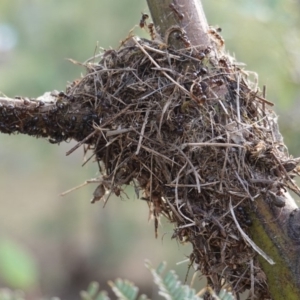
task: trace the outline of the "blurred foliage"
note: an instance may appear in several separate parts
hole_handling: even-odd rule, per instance
[[[36,284],[38,280],[38,276],[37,267],[34,259],[31,254],[26,251],[22,245],[12,240],[2,238],[0,241],[0,267],[1,271],[0,275],[6,284],[15,288],[24,289],[32,288]]]
[[[149,284],[150,280],[142,265],[144,259],[149,257],[155,264],[167,258],[170,266],[190,255],[190,246],[180,247],[171,241],[172,227],[163,220],[159,230],[160,238],[155,241],[153,221],[148,222],[148,208],[144,201],[137,200],[132,189],[127,189],[125,199],[110,199],[105,209],[99,204],[92,205],[88,203],[95,186],[90,185],[62,198],[58,197],[60,193],[98,175],[97,165],[91,163],[80,169],[84,151],[78,150],[69,157],[64,155],[74,144],[63,143],[58,147],[30,137],[0,135],[0,180],[1,191],[0,234],[7,237],[11,243],[9,252],[19,259],[25,252],[25,263],[8,282],[0,267],[0,286],[16,287],[23,270],[32,268],[32,279],[38,274],[39,279],[23,289],[34,298],[56,294],[65,299],[76,299],[78,289],[83,289],[93,277],[102,284],[116,276],[126,277],[140,286],[142,291],[151,295],[152,288]],[[36,97],[51,89],[64,90],[67,82],[79,77],[85,70],[68,62],[65,58],[72,58],[81,62],[93,56],[97,45],[107,48],[116,46],[140,20],[141,13],[147,10],[146,1],[129,0],[115,1],[110,0],[68,1],[55,0],[44,2],[35,0],[19,1],[0,1],[0,91],[10,96],[21,95]],[[246,69],[259,73],[259,86],[267,85],[267,98],[275,102],[275,109],[280,116],[280,127],[290,151],[295,156],[299,155],[299,110],[300,54],[298,50],[300,46],[300,2],[291,0],[202,0],[209,24],[221,27],[228,51],[236,56],[237,60],[247,64]],[[187,265],[182,264],[175,267],[181,278],[185,277]],[[9,267],[11,273],[15,272],[13,262]],[[146,36],[138,27],[135,33]],[[1,47],[4,39],[8,45]]]
[[[20,291],[12,291],[8,289],[0,289],[0,300],[24,300],[25,298],[24,293]]]
[[[183,284],[179,281],[176,273],[171,270],[164,275],[162,274],[165,270],[167,264],[161,263],[155,270],[148,261],[146,265],[153,277],[153,280],[157,286],[159,291],[158,294],[163,298],[169,300],[204,300],[196,294],[195,290],[188,286]],[[140,290],[131,282],[127,280],[117,279],[113,282],[109,280],[109,284],[111,288],[118,300],[150,300],[145,294],[138,296]],[[110,299],[105,291],[99,291],[99,284],[96,282],[92,282],[86,291],[82,291],[80,294],[82,300],[110,300]],[[25,300],[24,296],[22,292],[14,292],[7,289],[0,290],[0,300]],[[207,292],[213,295],[215,300],[234,300],[233,295],[223,289],[218,296],[207,288],[200,293],[203,294]],[[60,300],[57,298],[52,298],[52,300]]]

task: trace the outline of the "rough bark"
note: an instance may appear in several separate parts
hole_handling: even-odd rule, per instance
[[[207,34],[208,26],[204,12],[200,1],[196,1],[178,0],[177,1],[167,0],[157,1],[147,0],[148,5],[150,10],[153,21],[159,33],[164,37],[169,30],[174,26],[179,26],[185,30],[188,34],[189,39],[193,46],[202,46],[205,48],[210,45],[210,40]]]

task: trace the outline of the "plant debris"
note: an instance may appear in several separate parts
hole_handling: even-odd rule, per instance
[[[268,298],[266,278],[257,261],[257,252],[272,264],[271,259],[251,241],[247,234],[248,228],[252,223],[248,213],[262,194],[273,207],[284,207],[284,192],[289,189],[299,194],[299,190],[292,179],[297,173],[298,161],[290,157],[278,129],[276,114],[269,107],[273,105],[263,97],[248,79],[248,73],[239,67],[232,58],[223,54],[220,58],[211,48],[200,50],[193,48],[178,50],[166,48],[164,44],[131,36],[118,50],[108,50],[103,53],[100,62],[86,62],[87,74],[78,82],[72,84],[66,91],[66,97],[94,108],[97,118],[93,119],[93,131],[88,143],[94,145],[94,157],[103,166],[101,170],[102,176],[94,194],[93,202],[105,196],[105,189],[120,196],[123,186],[133,183],[143,191],[143,199],[147,201],[155,221],[155,232],[157,236],[158,218],[162,215],[176,225],[173,236],[181,242],[190,242],[194,246],[190,258],[195,267],[201,271],[215,291],[219,292],[225,281],[236,295],[254,286],[254,293],[259,299]]]
[[[265,293],[267,283],[263,272],[257,263],[257,252],[273,264],[271,259],[251,241],[247,234],[251,221],[248,213],[262,194],[273,207],[284,207],[284,192],[289,189],[299,194],[299,190],[292,179],[297,173],[298,161],[290,157],[278,129],[276,115],[271,109],[272,104],[263,97],[248,79],[248,74],[237,65],[232,58],[223,54],[220,58],[210,47],[202,51],[195,48],[178,50],[166,48],[164,44],[131,36],[118,50],[108,50],[103,53],[100,62],[86,62],[87,74],[79,81],[71,85],[66,92],[66,99],[71,98],[94,109],[93,131],[88,143],[94,145],[93,153],[101,168],[102,177],[94,194],[93,202],[105,196],[104,189],[119,196],[123,186],[133,183],[143,191],[143,199],[147,201],[155,221],[155,232],[157,236],[158,218],[162,215],[176,225],[173,236],[181,242],[192,242],[193,250],[190,259],[207,279],[215,291],[219,292],[225,281],[236,295],[254,286],[254,293],[260,300],[268,297]]]
[[[298,174],[298,160],[290,157],[278,129],[276,114],[271,109],[272,104],[251,83],[246,72],[230,57],[222,53],[217,53],[210,48],[202,49],[188,47],[177,51],[162,43],[130,36],[117,50],[111,49],[103,52],[99,62],[92,58],[84,64],[87,71],[86,75],[70,84],[64,93],[56,94],[55,110],[48,108],[34,121],[37,125],[30,129],[33,135],[51,137],[50,141],[55,143],[72,138],[80,142],[68,154],[83,144],[87,144],[93,151],[93,157],[99,164],[99,169],[102,175],[93,196],[92,202],[108,198],[110,194],[120,195],[124,185],[134,184],[135,188],[143,191],[143,199],[147,201],[155,224],[156,236],[159,216],[164,216],[175,225],[173,237],[183,243],[188,241],[194,246],[190,259],[196,269],[207,277],[209,285],[218,293],[225,284],[236,295],[248,289],[259,299],[268,299],[266,278],[257,261],[258,253],[272,264],[272,259],[253,243],[247,232],[252,223],[250,213],[261,196],[272,206],[280,208],[285,205],[284,193],[289,189],[300,195],[300,191],[292,179]],[[58,129],[48,129],[46,124],[58,119],[60,113],[62,126],[68,129],[62,135]],[[8,133],[24,130],[31,124],[22,128],[22,114],[19,113]],[[15,118],[12,111],[8,117]]]

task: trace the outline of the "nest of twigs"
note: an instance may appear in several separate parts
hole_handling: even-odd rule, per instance
[[[251,221],[251,208],[255,206],[255,201],[261,197],[273,206],[282,207],[286,204],[282,193],[288,189],[299,191],[291,179],[297,168],[297,162],[288,155],[277,126],[277,117],[269,107],[273,105],[266,100],[248,80],[248,75],[229,56],[217,54],[209,48],[203,50],[191,49],[173,50],[157,42],[131,37],[117,50],[104,51],[99,62],[86,62],[87,75],[67,87],[65,98],[80,103],[94,111],[95,116],[89,126],[93,126],[93,131],[85,141],[94,146],[93,151],[103,175],[94,194],[93,202],[107,196],[106,191],[120,195],[123,185],[133,184],[143,191],[142,199],[148,202],[156,224],[156,235],[159,216],[163,215],[175,225],[174,236],[181,242],[190,242],[194,246],[190,259],[201,272],[216,292],[225,284],[237,294],[253,287],[256,296],[260,299],[268,296],[263,294],[266,289],[265,275],[258,266],[256,255],[257,251],[247,234]]]

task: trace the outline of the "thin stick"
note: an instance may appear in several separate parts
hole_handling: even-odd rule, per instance
[[[237,171],[235,171],[235,173],[239,181],[247,194],[249,198],[253,201],[254,201],[254,199],[250,193],[248,189],[244,184],[244,183],[240,177]]]
[[[79,142],[72,148],[68,151],[66,152],[66,156],[70,155],[73,152],[77,149],[96,133],[98,130],[96,125],[95,127],[96,129],[81,141]],[[115,115],[110,119],[101,126],[104,127],[122,114],[129,109],[132,105],[129,105],[125,107],[125,108]],[[105,129],[100,129],[103,130]]]
[[[254,270],[253,259],[251,259],[250,262],[251,278],[251,290],[250,288],[251,294],[251,300],[254,300],[254,295],[255,297],[254,290],[254,281],[255,283],[254,274]]]
[[[229,207],[231,214],[236,225],[239,231],[246,242],[259,254],[266,260],[269,264],[274,265],[275,263],[262,249],[255,244],[243,230],[240,226],[236,218],[232,205],[231,199],[230,197]]]
[[[254,96],[262,102],[268,104],[270,106],[274,106],[274,103],[271,102],[255,94]]]
[[[149,59],[156,67],[160,69],[161,67],[156,62],[147,52],[139,43],[136,39],[136,38],[133,37],[133,40],[135,43],[140,49]],[[179,84],[171,77],[164,71],[161,71],[165,77],[166,77],[172,82],[187,95],[190,96],[190,94],[183,86]]]
[[[142,126],[141,133],[140,132],[139,140],[136,152],[135,153],[137,156],[139,153],[142,142],[145,130],[146,124],[147,124],[150,110],[150,107],[149,107],[146,112],[145,118]]]
[[[225,156],[223,166],[221,172],[221,177],[219,188],[220,192],[223,192],[223,180],[224,176],[227,163],[228,157],[228,146],[225,151]],[[229,140],[229,136],[228,138],[227,136],[227,140]],[[226,135],[228,136],[228,134]]]
[[[191,261],[190,260],[189,258],[187,259],[186,259],[182,261],[176,263],[176,265],[180,265]]]
[[[60,194],[60,196],[64,196],[71,192],[72,192],[90,183],[97,183],[103,181],[99,179],[91,179],[89,180],[88,180],[81,184],[66,191]]]
[[[123,128],[125,129],[120,129],[107,131],[106,136],[107,137],[113,136],[116,135],[121,135],[121,134],[129,132],[133,130],[132,128]],[[101,130],[102,133],[102,130],[107,130],[105,129],[101,129],[103,128],[98,129],[97,127],[97,130]]]
[[[168,157],[154,150],[143,145],[140,146],[147,151],[147,152],[156,154],[156,155],[165,159],[171,162],[172,163],[176,163],[174,164],[180,165],[176,162],[175,162]]]
[[[236,106],[238,121],[239,122],[238,125],[241,121],[240,114],[240,100],[239,102],[240,98],[239,94],[240,90],[240,73],[238,73],[237,78],[237,86],[236,101]]]
[[[181,145],[181,149],[183,149],[188,146],[203,146],[220,147],[235,147],[242,148],[244,149],[245,147],[241,145],[230,143],[214,143],[204,142],[201,142],[197,143],[184,143]]]
[[[196,170],[194,166],[190,160],[182,150],[178,147],[176,147],[176,148],[185,158],[188,163],[192,169],[195,176],[195,181],[196,179],[198,193],[201,193],[201,188],[199,178],[199,176],[201,180],[201,178],[199,174]]]
[[[196,223],[192,221],[192,223],[187,224],[176,227],[180,229],[184,228],[191,227],[196,225]],[[189,219],[190,221],[192,220],[190,219]]]
[[[209,186],[214,185],[218,183],[219,183],[219,181],[215,181],[213,182],[212,182],[201,184],[201,187]],[[178,184],[177,186],[180,187],[197,187],[197,185],[195,184]],[[165,186],[172,187],[174,187],[177,185],[173,184],[165,184]]]
[[[66,152],[66,156],[70,155],[73,152],[77,149],[83,144],[90,138],[94,136],[94,134],[98,131],[96,130],[95,130],[91,133],[81,141],[79,142],[73,147],[68,151]]]
[[[263,88],[263,97],[266,98],[266,85],[264,85]],[[262,108],[264,115],[265,116],[266,116],[265,107],[265,102],[262,103]],[[264,127],[267,127],[266,120],[264,120],[263,125],[264,123]]]
[[[218,101],[220,105],[223,109],[226,115],[230,115],[229,114],[227,110],[222,102],[222,100],[218,99]]]
[[[187,224],[187,226],[194,226],[195,224],[195,222],[186,216],[182,213],[180,208],[179,205],[178,188],[178,183],[180,175],[180,174],[184,169],[187,165],[188,163],[186,162],[179,171],[176,178],[175,196],[175,197],[177,209],[181,216],[185,219],[191,222],[190,224]]]
[[[168,199],[167,197],[163,198],[164,199],[165,199],[173,213],[174,213],[179,220],[180,222],[184,222],[184,220],[177,211],[172,204]]]
[[[166,102],[162,110],[159,124],[159,129],[158,131],[160,136],[161,132],[161,128],[164,116],[165,113],[172,102],[172,98],[173,94],[174,93],[176,88],[174,88],[173,92]]]
[[[165,52],[151,47],[147,45],[143,45],[144,48],[148,50],[162,55],[165,56],[166,53]],[[178,59],[179,61],[180,57],[181,56],[174,55],[169,53],[168,56],[171,58]]]

